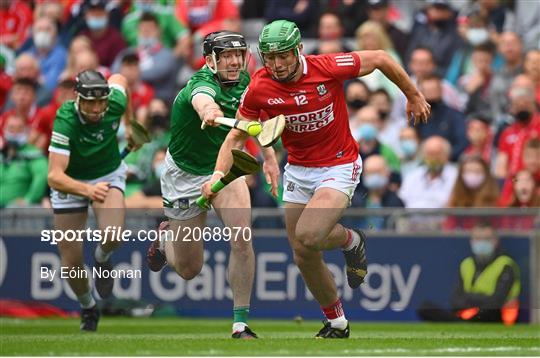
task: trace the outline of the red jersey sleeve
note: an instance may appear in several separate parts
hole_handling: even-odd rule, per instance
[[[320,68],[322,72],[326,72],[328,76],[340,81],[344,81],[350,79],[358,77],[361,65],[359,55],[353,51],[349,53],[342,53],[319,55],[313,56],[313,58]]]

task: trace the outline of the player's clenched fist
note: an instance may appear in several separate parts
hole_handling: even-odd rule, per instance
[[[407,118],[413,118],[413,124],[415,125],[421,122],[427,123],[431,110],[431,106],[427,102],[422,94],[419,92],[412,97],[408,98],[407,107],[406,106],[407,112]]]
[[[109,190],[109,185],[111,185],[107,182],[100,182],[89,186],[89,192],[87,196],[93,201],[102,202],[104,202],[105,199]]]
[[[202,121],[208,126],[219,126],[219,124],[215,122],[215,118],[224,116],[223,112],[220,109],[216,108],[211,108],[204,111]]]

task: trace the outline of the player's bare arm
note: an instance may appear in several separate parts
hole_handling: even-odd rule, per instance
[[[93,201],[102,202],[104,201],[109,189],[109,183],[104,182],[100,182],[94,185],[85,183],[74,179],[65,173],[69,163],[69,156],[62,154],[50,152],[49,156],[48,183],[50,187],[58,191],[86,197]]]
[[[276,158],[274,149],[271,147],[266,148],[261,146],[262,153],[264,160],[263,166],[263,170],[267,184],[271,185],[271,192],[274,197],[278,197],[278,187],[280,171],[278,163]]]
[[[219,126],[219,124],[214,122],[215,118],[224,116],[224,115],[220,107],[214,100],[211,96],[201,93],[195,95],[192,99],[192,103],[193,107],[199,116],[204,125],[215,126]]]
[[[115,85],[120,87],[124,90],[126,97],[126,108],[125,112],[123,116],[123,121],[125,128],[125,137],[128,144],[129,151],[135,151],[139,149],[142,145],[137,145],[134,141],[132,137],[131,119],[134,119],[133,109],[131,105],[131,96],[127,80],[123,75],[117,74],[113,74],[108,80],[109,86]]]
[[[397,85],[407,98],[407,118],[414,117],[414,124],[417,124],[419,121],[426,122],[430,114],[430,106],[426,101],[424,97],[414,85],[403,68],[388,55],[385,51],[379,50],[375,51],[356,51],[360,58],[361,62],[360,70],[358,76],[363,76],[369,74],[377,68],[388,78]]]

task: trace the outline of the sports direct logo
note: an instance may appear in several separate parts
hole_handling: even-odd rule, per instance
[[[286,116],[286,125],[287,129],[298,133],[315,131],[326,126],[334,120],[333,103],[332,103],[320,110],[311,112],[302,113],[291,115]]]

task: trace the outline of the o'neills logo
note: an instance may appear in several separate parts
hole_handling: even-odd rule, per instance
[[[294,132],[300,133],[303,132],[310,132],[315,131],[327,125],[334,120],[333,103],[332,103],[322,109],[317,111],[295,114],[286,116],[286,128]]]

